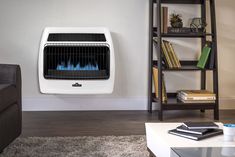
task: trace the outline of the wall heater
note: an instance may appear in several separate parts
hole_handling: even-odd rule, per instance
[[[45,28],[42,35],[39,51],[38,69],[39,83],[41,93],[56,94],[101,94],[112,93],[114,85],[115,65],[114,50],[111,35],[107,28],[81,28],[73,27],[75,28],[58,27],[54,28],[50,27],[51,28]]]

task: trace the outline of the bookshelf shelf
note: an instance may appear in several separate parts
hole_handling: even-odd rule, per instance
[[[215,105],[216,104],[207,103],[205,104],[162,104],[164,105],[163,108],[165,110],[178,110],[180,108],[184,108],[180,110],[203,110],[210,109],[214,109]]]
[[[167,68],[164,66],[162,66],[162,70],[165,71],[201,71],[205,70],[208,71],[212,71],[216,69],[204,68],[206,69],[201,69],[196,66],[196,65],[198,61],[192,61],[188,60],[188,61],[183,60],[185,61],[180,61],[181,65],[181,68]],[[153,60],[153,65],[157,67],[158,66],[158,62],[157,60]]]
[[[185,38],[202,38],[206,36],[212,36],[212,34],[208,33],[170,33],[164,34],[165,33],[161,34],[161,37],[167,37],[182,38],[180,37]],[[158,36],[156,31],[155,33],[154,31],[154,33],[153,37],[157,37]]]
[[[159,120],[163,121],[163,112],[166,110],[202,110],[200,111],[209,110],[214,110],[214,119],[217,120],[219,119],[219,102],[218,77],[217,44],[216,27],[215,4],[215,0],[154,0],[150,0],[150,10],[149,31],[149,70],[148,91],[149,95],[148,104],[148,111],[152,114],[152,107],[153,103],[157,105],[158,116]],[[195,71],[200,72],[201,76],[200,80],[201,84],[200,90],[206,90],[207,76],[206,71],[211,71],[213,76],[213,93],[215,93],[216,99],[214,103],[185,103],[177,99],[176,93],[167,93],[168,102],[162,102],[162,90],[165,89],[162,82],[164,79],[163,73],[166,72],[171,72],[171,71],[175,72],[186,71]],[[165,49],[165,54],[162,50],[162,44],[168,43],[164,40],[162,43],[163,38],[201,38],[201,49],[205,46],[208,37],[211,41],[211,52],[213,52],[213,56],[210,60],[209,64],[205,69],[201,69],[196,66],[198,62],[197,60],[180,60],[181,68],[167,68],[163,63],[163,56],[167,53]],[[207,15],[205,14],[209,13],[210,19],[211,33],[197,32],[191,32],[190,28],[184,27],[178,32],[170,27],[167,28],[168,33],[163,33],[157,30],[162,30],[161,20],[162,12],[161,5],[165,3],[166,4],[196,4],[201,6],[201,18],[206,20]],[[155,98],[155,93],[153,93],[153,66],[158,68],[155,74],[158,85],[159,98]],[[153,27],[153,17],[154,12],[156,12],[157,26]],[[153,49],[156,49],[157,55],[158,60],[153,60]],[[207,5],[209,5],[209,9],[210,10],[206,11]],[[161,42],[155,42],[160,40]],[[207,68],[208,67],[214,67],[212,68]],[[156,3],[156,6],[153,4]],[[205,2],[209,1],[209,3]],[[167,84],[168,82],[164,83]],[[152,45],[155,44],[155,46]]]
[[[203,0],[162,0],[161,3],[170,4],[202,4]],[[157,0],[152,1],[155,3],[157,3]]]
[[[173,29],[169,27],[168,29],[168,33],[161,33],[161,37],[172,37],[181,38],[179,37],[188,38],[202,38],[208,36],[213,36],[213,34],[211,33],[207,33],[200,31],[202,32],[198,31],[200,32],[192,32],[191,33],[190,28],[183,28],[183,32],[172,32],[169,30]],[[157,27],[153,27],[153,37],[157,37],[158,36]]]
[[[214,109],[215,105],[215,103],[187,103],[181,102],[181,101],[177,99],[176,94],[177,93],[167,93],[168,97],[168,101],[167,102],[163,102],[162,105],[163,105],[162,107],[166,110],[178,110],[180,108],[182,110],[193,110],[210,109]],[[159,103],[159,99],[155,97],[155,93],[152,93],[153,101],[151,102]]]
[[[161,70],[168,71],[200,71],[204,70],[208,71],[212,71],[214,69],[201,69],[195,66],[183,66],[180,68],[174,68],[170,69],[168,68],[164,68]]]

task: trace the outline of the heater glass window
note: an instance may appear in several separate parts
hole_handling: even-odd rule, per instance
[[[47,45],[44,49],[44,77],[47,79],[71,79],[75,80],[84,79],[108,79],[109,77],[110,62],[109,59],[110,52],[108,46],[103,44],[80,44],[78,45]]]

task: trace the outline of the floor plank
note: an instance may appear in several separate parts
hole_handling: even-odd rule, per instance
[[[46,137],[49,136],[97,136],[114,135],[118,136],[123,135],[138,135],[145,134],[145,130],[144,125],[145,122],[159,122],[157,119],[157,113],[150,114],[146,111],[81,111],[77,112],[73,111],[64,111],[62,112],[23,112],[23,124],[22,135],[23,137],[36,136]],[[202,113],[199,111],[168,111],[164,116],[164,122],[180,122],[189,120],[194,121],[213,121],[213,113],[209,111]],[[226,123],[235,123],[235,110],[221,110],[220,113],[220,121]]]

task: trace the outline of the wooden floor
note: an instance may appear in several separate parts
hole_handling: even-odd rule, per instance
[[[92,136],[115,135],[141,135],[145,134],[145,130],[144,125],[145,122],[159,122],[157,119],[157,113],[150,114],[146,111],[91,111],[87,112],[83,111],[84,112],[23,112],[23,128],[22,135],[23,137],[36,136],[43,136],[41,137],[50,136]],[[164,114],[164,122],[179,122],[191,120],[192,121],[209,121],[213,120],[213,113],[209,111],[202,113],[199,111],[169,111]],[[226,123],[235,123],[235,110],[221,110],[220,113],[220,121]]]

